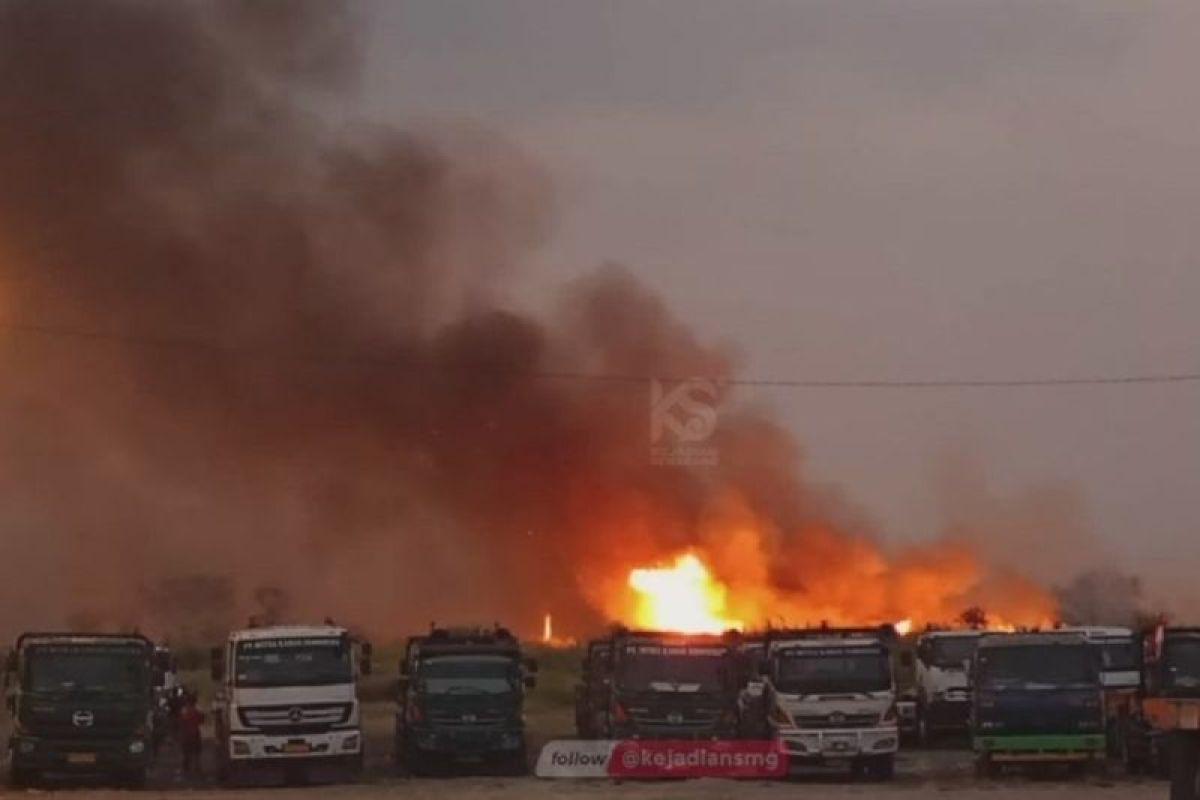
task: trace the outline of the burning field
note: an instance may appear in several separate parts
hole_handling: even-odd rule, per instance
[[[349,619],[382,636],[397,635],[432,618],[499,618],[536,637],[549,610],[557,637],[579,637],[611,621],[695,631],[776,623],[950,622],[976,607],[995,625],[1044,625],[1057,613],[1047,590],[981,557],[965,540],[945,539],[900,548],[843,497],[809,478],[798,442],[727,383],[740,372],[735,349],[705,341],[638,280],[635,268],[606,265],[563,287],[556,304],[536,315],[520,312],[513,279],[553,228],[554,191],[534,157],[476,128],[427,135],[370,124],[327,124],[325,101],[354,91],[362,31],[350,10],[324,2],[126,2],[0,4],[0,523],[4,531],[0,622],[7,630],[66,621],[168,632],[207,613],[216,627],[242,620],[266,586],[287,597],[289,615]],[[669,384],[692,376],[714,380],[713,464],[672,466],[651,458],[649,404],[652,378]],[[216,594],[157,602],[171,580]]]

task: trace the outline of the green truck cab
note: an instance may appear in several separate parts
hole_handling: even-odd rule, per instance
[[[395,732],[395,757],[398,766],[411,774],[430,774],[447,768],[469,764],[494,765],[509,773],[522,774],[528,770],[523,706],[526,690],[536,685],[537,662],[523,658],[520,644],[514,635],[503,627],[488,628],[434,628],[426,635],[410,637],[400,667],[400,681]]]
[[[153,643],[139,635],[110,635],[63,633],[27,633],[20,636],[5,662],[6,703],[14,721],[9,742],[11,781],[16,786],[34,785],[47,775],[108,777],[128,786],[143,786],[152,756],[155,670]]]
[[[1105,713],[1099,660],[1083,635],[1052,633],[990,634],[980,640],[971,664],[971,731],[978,775],[990,776],[1003,764],[1045,762],[1102,765],[1106,757]]]

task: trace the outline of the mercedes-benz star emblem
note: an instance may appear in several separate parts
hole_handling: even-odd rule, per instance
[[[303,710],[299,707],[294,707],[288,710],[288,718],[293,724],[300,723],[303,718]]]
[[[95,720],[94,713],[86,710],[78,710],[72,716],[72,722],[75,727],[84,728],[92,727]]]

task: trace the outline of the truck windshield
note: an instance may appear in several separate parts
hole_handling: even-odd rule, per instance
[[[350,648],[347,640],[340,637],[311,637],[252,640],[238,643],[235,653],[235,684],[242,687],[308,686],[350,683],[353,679]]]
[[[148,691],[148,667],[145,654],[141,649],[92,646],[53,646],[32,648],[26,656],[24,689],[36,693],[104,694],[127,697]]]
[[[1093,657],[1086,645],[1031,645],[991,648],[979,653],[977,663],[977,685],[993,690],[1020,689],[1028,690],[1084,687],[1096,685],[1098,681]]]
[[[1131,637],[1130,639],[1121,639],[1101,640],[1096,643],[1101,659],[1101,670],[1108,672],[1125,672],[1138,670],[1136,645]]]
[[[1166,646],[1165,661],[1167,668],[1166,681],[1169,689],[1192,690],[1200,689],[1200,638],[1168,639]]]
[[[942,669],[962,669],[965,661],[969,660],[973,657],[980,637],[976,636],[943,636],[929,639],[928,658],[927,664]]]
[[[852,648],[788,648],[779,652],[775,672],[775,685],[778,690],[787,694],[812,694],[846,692],[869,693],[889,690],[893,687],[887,654],[883,648]]]
[[[418,675],[420,691],[431,694],[505,694],[515,691],[520,681],[519,666],[513,658],[502,656],[442,656],[423,660],[420,664]]]
[[[679,646],[655,644],[635,644],[626,646],[622,654],[617,681],[620,688],[636,691],[718,691],[721,686],[721,675],[727,651],[724,647],[710,646]]]

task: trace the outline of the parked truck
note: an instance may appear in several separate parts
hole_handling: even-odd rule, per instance
[[[1129,717],[1135,712],[1141,680],[1140,667],[1140,641],[1131,629],[1120,627],[1083,626],[1059,628],[1059,632],[1080,634],[1092,646],[1099,660],[1100,676],[1104,694],[1105,730],[1109,756],[1118,757],[1122,754],[1121,731]]]
[[[609,735],[614,738],[671,739],[723,739],[737,737],[739,685],[735,675],[739,637],[732,633],[727,636],[618,629],[613,635],[613,671],[608,700]]]
[[[1071,633],[1051,632],[987,635],[980,640],[971,665],[972,698],[971,731],[978,776],[993,776],[1004,764],[1061,763],[1102,768],[1106,756],[1105,717],[1099,658],[1083,636]]]
[[[509,630],[498,626],[491,628],[456,628],[434,627],[427,635],[409,637],[400,667],[400,688],[395,718],[394,756],[397,766],[413,774],[429,774],[464,764],[497,765],[510,774],[523,774],[528,770],[526,733],[523,712],[525,692],[536,685],[537,661],[523,657],[520,643]]]
[[[217,691],[212,705],[218,778],[224,783],[239,782],[255,773],[276,772],[289,781],[318,777],[356,778],[361,770],[364,751],[357,677],[371,672],[371,647],[344,628],[332,625],[255,627],[231,633],[224,647],[213,649],[211,668]]]
[[[34,785],[47,775],[72,776],[104,776],[131,787],[143,786],[152,757],[154,730],[154,684],[153,643],[139,635],[112,635],[69,633],[22,633],[7,659],[5,674],[6,702],[12,717],[12,732],[9,742],[11,783],[17,786]]]
[[[845,765],[856,775],[885,781],[893,776],[895,755],[899,747],[896,689],[891,652],[896,640],[895,630],[889,625],[867,628],[836,628],[824,627],[773,632],[767,635],[764,666],[764,707],[769,734],[780,740],[793,764]]]
[[[915,714],[916,739],[924,746],[930,745],[938,734],[965,734],[969,731],[970,697],[967,671],[982,633],[975,630],[930,630],[918,636],[915,652],[914,669],[916,697]]]
[[[1129,771],[1136,773],[1151,767],[1167,774],[1171,781],[1170,800],[1195,800],[1200,794],[1197,790],[1197,751],[1200,746],[1200,628],[1160,626],[1145,631],[1142,637],[1141,686],[1135,702],[1131,704],[1121,731],[1121,750]]]

